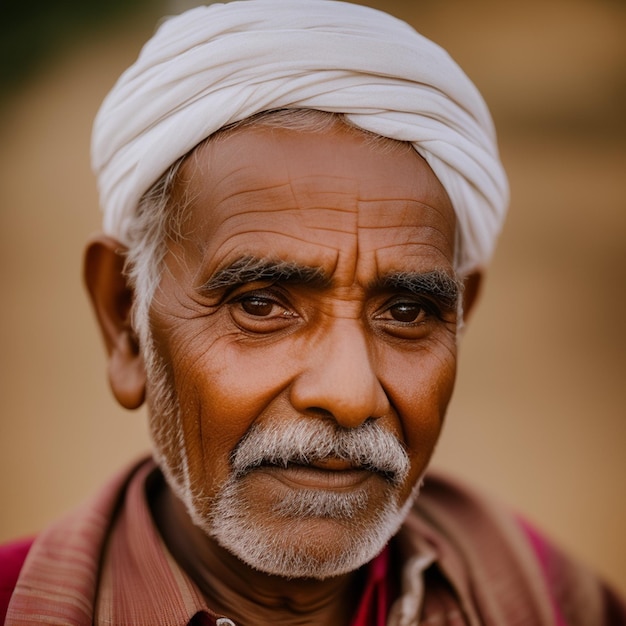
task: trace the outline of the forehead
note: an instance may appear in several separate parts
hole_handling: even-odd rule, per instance
[[[216,137],[194,151],[181,168],[175,189],[176,199],[188,208],[184,234],[198,255],[215,271],[242,258],[269,256],[315,266],[336,265],[345,255],[369,259],[375,264],[401,266],[404,261],[413,269],[422,262],[429,264],[449,265],[453,257],[455,218],[448,196],[428,165],[408,144],[387,140],[374,140],[367,134],[338,123],[327,130],[312,132],[260,127],[250,127]]]

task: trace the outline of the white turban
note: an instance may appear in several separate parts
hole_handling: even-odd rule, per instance
[[[129,223],[143,193],[180,157],[223,126],[266,110],[285,108],[307,108],[343,113],[352,124],[382,136],[413,143],[416,150],[425,158],[448,193],[457,216],[461,247],[459,266],[461,273],[485,265],[492,253],[508,204],[508,184],[499,158],[493,124],[488,110],[476,87],[442,48],[417,33],[408,24],[375,9],[331,0],[248,0],[198,7],[165,21],[107,96],[95,120],[92,142],[92,165],[98,181],[105,231],[126,244]]]

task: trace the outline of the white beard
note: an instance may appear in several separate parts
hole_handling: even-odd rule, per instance
[[[184,504],[193,522],[221,545],[249,566],[265,573],[290,578],[308,578],[323,579],[354,571],[375,557],[400,527],[418,492],[419,482],[411,496],[400,507],[399,494],[408,474],[409,460],[400,442],[374,422],[366,422],[359,428],[345,429],[328,420],[307,419],[251,428],[232,454],[233,468],[227,480],[210,503],[204,494],[204,485],[192,484],[179,406],[165,367],[152,344],[144,353],[149,382],[150,427],[155,457],[171,489]],[[368,494],[364,490],[342,493],[319,489],[294,490],[293,496],[280,500],[264,515],[254,514],[254,502],[248,500],[251,489],[246,489],[246,478],[258,466],[267,461],[280,466],[296,460],[304,464],[312,459],[326,457],[346,459],[387,476],[383,505],[376,508],[370,503]],[[328,539],[328,532],[319,536],[300,526],[315,522],[332,526],[334,541]]]
[[[362,494],[344,494],[315,490],[306,490],[289,502],[282,502],[271,512],[274,523],[266,525],[250,514],[239,481],[232,476],[220,491],[213,507],[207,531],[222,546],[253,568],[270,574],[291,578],[312,578],[321,580],[353,571],[373,559],[398,531],[414,500],[413,495],[399,508],[394,494],[390,495],[387,505],[362,521],[358,515],[365,509]],[[337,540],[331,543],[310,535],[304,537],[298,526],[306,519],[322,518],[326,524],[330,518],[337,527]],[[281,533],[276,531],[275,520],[283,518]]]

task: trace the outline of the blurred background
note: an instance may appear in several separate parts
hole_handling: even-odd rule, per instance
[[[494,115],[512,191],[511,210],[478,307],[463,340],[458,383],[434,465],[478,485],[524,514],[564,547],[626,593],[626,333],[626,159],[626,5],[618,0],[416,0],[376,2],[362,2],[400,16],[449,50],[482,91]],[[0,541],[33,533],[93,492],[112,473],[148,450],[144,411],[129,413],[117,407],[107,387],[104,352],[81,281],[82,252],[86,239],[99,228],[98,200],[89,166],[89,136],[95,111],[119,74],[132,62],[160,16],[183,8],[149,0],[60,0],[56,2],[5,0],[0,28],[0,282],[3,291],[0,312]]]

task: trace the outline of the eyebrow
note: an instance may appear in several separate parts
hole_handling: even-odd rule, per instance
[[[207,282],[200,286],[200,290],[204,292],[233,289],[238,286],[260,281],[276,283],[292,283],[303,284],[315,287],[326,287],[331,284],[331,280],[321,267],[308,266],[292,261],[262,259],[251,256],[246,256],[217,271]],[[405,291],[417,296],[425,297],[438,301],[444,308],[451,309],[456,308],[462,289],[462,284],[456,277],[452,277],[445,270],[434,270],[426,272],[396,272],[383,276],[368,286],[373,290],[382,290]]]
[[[237,260],[228,266],[220,269],[205,283],[200,287],[201,291],[207,292],[232,288],[257,281],[286,282],[296,283],[322,287],[330,284],[330,279],[321,268],[302,265],[292,261],[260,259],[252,256],[248,256]]]
[[[400,272],[389,274],[376,281],[371,287],[375,289],[405,291],[417,296],[425,297],[435,300],[445,308],[450,310],[454,309],[457,305],[463,289],[462,283],[456,276],[452,276],[444,270],[433,270],[426,272]]]

